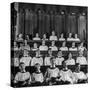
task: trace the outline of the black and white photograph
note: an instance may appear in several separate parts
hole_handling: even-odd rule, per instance
[[[65,5],[59,4],[50,4],[23,2],[14,2],[10,4],[11,13],[10,18],[11,16],[11,38],[11,47],[10,45],[11,51],[11,66],[10,64],[11,72],[11,76],[10,74],[11,80],[11,86],[15,88],[28,87],[48,86],[63,85],[87,84],[88,82],[88,6]]]

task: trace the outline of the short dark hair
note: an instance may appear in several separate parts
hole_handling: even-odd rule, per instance
[[[24,62],[20,62],[19,65],[20,67],[22,64],[26,64]]]
[[[79,63],[76,63],[75,67],[76,65],[76,67],[80,65]]]
[[[62,62],[62,67],[63,67],[67,66],[65,61]]]
[[[52,49],[50,48],[48,48],[48,51]]]
[[[38,63],[36,63],[34,66],[41,65]]]

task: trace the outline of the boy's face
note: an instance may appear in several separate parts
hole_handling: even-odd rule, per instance
[[[83,43],[81,43],[81,46],[83,46]]]
[[[25,64],[24,63],[20,65],[20,69],[21,71],[25,70]]]
[[[38,33],[36,33],[36,37],[39,37]]]
[[[52,33],[53,37],[55,34],[55,32],[53,30]]]
[[[55,65],[55,59],[53,59],[55,58],[51,59],[51,64],[53,68]]]
[[[14,44],[15,47],[17,45],[15,41]]]
[[[84,16],[85,14],[83,11],[82,15]]]
[[[63,34],[61,34],[61,38],[63,38]]]
[[[40,55],[40,51],[38,51],[40,50],[36,51],[36,55],[39,56]]]
[[[52,46],[56,45],[55,44],[54,40],[53,42],[52,40]]]
[[[44,33],[43,38],[46,38],[46,34],[45,35]]]
[[[29,35],[26,35],[27,38],[29,38]]]
[[[69,57],[70,58],[72,58],[72,54],[70,52]]]
[[[64,41],[62,46],[65,47],[66,43]]]
[[[20,33],[19,38],[22,38],[22,34],[21,35]]]
[[[45,41],[42,41],[42,45],[45,45]]]
[[[63,68],[66,69],[67,69],[67,67],[66,63],[63,63]]]
[[[25,40],[25,45],[27,45],[27,40]]]
[[[77,70],[79,73],[81,66],[79,64],[76,68],[76,72]]]
[[[75,34],[75,38],[77,38],[77,34]]]
[[[75,43],[73,41],[72,46],[75,47]]]
[[[37,46],[36,42],[35,44],[34,42],[34,48],[38,47]]]
[[[73,37],[72,36],[72,33],[69,33],[69,38]]]
[[[21,42],[20,47],[23,47],[23,44]]]
[[[36,65],[36,69],[39,70],[40,70],[40,65],[38,65],[40,64]]]
[[[52,51],[50,50],[48,51],[49,55],[52,55]]]
[[[60,51],[58,52],[58,56],[62,57],[60,56],[62,56],[62,52]]]
[[[79,56],[83,56],[83,51],[80,51],[79,54]]]
[[[24,50],[24,56],[27,55],[28,55],[28,51],[26,50]]]

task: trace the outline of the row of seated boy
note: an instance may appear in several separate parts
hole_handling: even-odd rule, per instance
[[[12,59],[12,65],[16,67],[18,67],[20,62],[24,62],[26,66],[33,66],[37,63],[38,63],[42,66],[50,66],[51,65],[50,58],[53,57],[55,58],[55,61],[56,65],[62,65],[62,62],[65,61],[67,65],[76,65],[74,64],[79,63],[81,65],[87,65],[87,61],[88,62],[86,57],[84,56],[83,55],[83,51],[79,51],[79,55],[77,56],[75,57],[77,58],[73,58],[72,53],[68,53],[68,57],[66,60],[66,56],[63,56],[62,51],[58,51],[57,56],[56,57],[52,55],[52,51],[50,48],[48,51],[48,56],[47,54],[44,58],[40,53],[40,50],[38,50],[36,51],[36,55],[32,57],[29,55],[27,50],[24,50],[23,55],[22,57],[15,57],[15,55]]]
[[[19,66],[17,67],[11,66],[11,71],[13,76],[15,76],[17,72],[21,71],[19,70]],[[30,72],[32,74],[34,71],[35,73],[35,66],[24,66],[26,67],[26,71]],[[80,65],[81,67],[81,71],[82,71],[86,74],[88,71],[88,65]],[[49,68],[51,66],[39,66],[42,68],[40,69],[43,74],[45,74],[45,73],[48,67]],[[73,73],[75,71],[75,67],[77,63],[74,65],[67,65],[68,69],[70,69]],[[62,65],[57,65],[55,64],[56,67],[61,70],[63,68],[63,64],[64,60],[62,63]],[[23,63],[22,61],[21,63]]]
[[[61,47],[57,47],[61,45],[56,46],[55,43],[56,45],[55,41],[52,41],[50,46],[47,46],[45,42],[45,40],[43,40],[41,45],[37,46],[39,45],[36,43],[33,44],[33,47],[29,47],[31,46],[27,43],[27,40],[25,40],[25,42],[20,44],[20,46],[17,45],[17,42],[14,42],[14,47],[13,45],[12,50],[15,50],[13,51],[28,49],[26,50],[36,51],[38,49],[41,51],[47,51],[50,47],[52,50],[53,51],[59,51],[57,50],[66,51],[77,51],[82,50],[82,51],[86,50],[86,47],[85,47],[83,42],[80,43],[80,45],[76,46],[75,42],[72,42],[70,46],[69,44],[70,47],[66,46],[66,42],[63,42]],[[58,44],[60,44],[59,42]]]
[[[20,57],[16,57],[12,58],[12,63],[11,64],[13,68],[18,68],[20,62],[24,62],[27,68],[28,67],[32,67],[36,64],[34,63],[39,63],[41,66],[46,68],[51,65],[50,60],[51,57],[54,57],[55,59],[56,66],[62,67],[60,66],[62,66],[62,62],[65,61],[68,66],[71,66],[69,67],[75,69],[73,68],[77,62],[78,63],[79,63],[83,66],[87,66],[87,64],[88,62],[86,57],[84,55],[83,57],[83,52],[79,52],[79,55],[75,56],[73,56],[73,54],[71,52],[66,55],[68,56],[64,56],[62,53],[62,51],[59,51],[57,54],[57,56],[54,56],[52,53],[51,48],[48,52],[48,55],[46,55],[43,57],[40,53],[40,51],[37,51],[35,56],[32,57],[29,55],[27,50],[24,50],[24,52],[22,56]]]
[[[88,78],[87,73],[85,73],[82,71],[81,70],[81,65],[78,63],[76,63],[75,68],[75,70],[73,71],[67,67],[67,61],[63,61],[62,65],[62,69],[60,69],[57,67],[56,66],[56,61],[54,57],[52,57],[51,59],[50,57],[50,62],[51,62],[50,66],[45,70],[46,69],[43,69],[45,73],[42,73],[41,69],[41,65],[39,63],[35,63],[34,65],[35,69],[36,70],[31,73],[28,71],[26,71],[26,66],[24,62],[20,62],[19,67],[20,71],[18,71],[14,76],[12,73],[12,86],[16,87],[31,86],[35,86],[50,85],[56,85],[69,84],[84,83],[86,83]]]
[[[12,53],[14,53],[14,56],[17,57],[19,56],[19,54],[22,54],[23,53],[23,51],[25,49],[29,51],[29,55],[32,56],[32,57],[35,56],[35,51],[37,51],[39,49],[42,55],[44,56],[46,56],[46,55],[49,49],[51,49],[53,51],[53,54],[55,56],[57,55],[58,49],[61,50],[64,56],[67,56],[68,53],[70,53],[70,52],[73,54],[73,56],[77,56],[79,51],[83,51],[84,52],[84,56],[86,56],[87,57],[87,50],[86,50],[86,47],[83,46],[83,42],[78,47],[75,46],[75,43],[72,43],[72,47],[71,47],[68,49],[68,47],[66,47],[66,43],[64,42],[62,43],[62,47],[58,48],[54,45],[55,43],[53,42],[52,45],[50,46],[49,48],[46,46],[44,41],[42,42],[42,45],[39,46],[39,48],[36,43],[34,44],[33,48],[30,49],[29,45],[27,44],[27,41],[25,41],[25,46],[22,46],[18,48],[18,47],[15,41],[14,46],[12,50]],[[14,49],[14,52],[13,52]],[[50,48],[50,47],[52,47]],[[55,49],[55,48],[57,48]]]
[[[79,55],[79,51],[62,51],[62,55],[66,60],[68,58],[68,54],[71,53],[73,58],[76,59]],[[12,50],[12,57],[11,58],[15,57],[13,58],[19,58],[23,57],[23,55],[24,51],[20,51],[14,52]],[[40,54],[43,59],[48,56],[48,51],[49,53],[50,49],[47,51],[40,51]],[[36,51],[28,51],[28,56],[31,56],[32,58],[36,56]],[[57,55],[60,50],[58,51],[52,51],[52,56],[57,57]],[[88,54],[87,56],[87,52],[83,52],[83,56],[87,58]]]
[[[48,39],[46,35],[47,34],[43,34],[43,35],[42,39],[40,38],[38,33],[36,33],[36,35],[32,40],[47,40],[54,41],[52,40],[58,41],[56,40],[62,41],[66,41],[64,40],[71,41],[80,41],[80,39],[79,39],[77,34],[74,34],[74,36],[72,36],[72,32],[71,34],[70,32],[67,38],[65,38],[63,33],[61,34],[59,38],[55,35],[55,31],[52,31],[52,33],[50,37]],[[18,41],[22,41],[23,39],[23,35],[21,34],[19,34],[17,39]],[[29,40],[30,40],[28,35],[26,35],[26,39]]]

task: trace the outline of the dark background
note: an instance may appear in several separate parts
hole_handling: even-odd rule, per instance
[[[85,41],[87,43],[88,34],[87,21],[88,23],[87,12],[88,8],[87,7],[77,6],[58,5],[42,4],[25,3],[17,3],[18,5],[18,10],[16,11],[14,7],[15,7],[15,3],[12,3],[11,10],[11,33],[12,31],[11,35],[14,36],[15,36],[15,32],[16,30],[15,26],[17,21],[17,12],[19,17],[18,23],[19,21],[18,26],[18,34],[22,33],[24,36],[28,34],[30,37],[34,37],[37,32],[38,32],[40,37],[42,38],[42,36],[45,32],[46,33],[48,38],[51,34],[52,29],[53,30],[55,31],[57,36],[60,37],[60,34],[63,33],[66,38],[70,32],[74,34],[77,33],[79,37],[82,40],[80,41]],[[61,13],[64,12],[64,14]],[[82,14],[85,13],[85,15]]]

